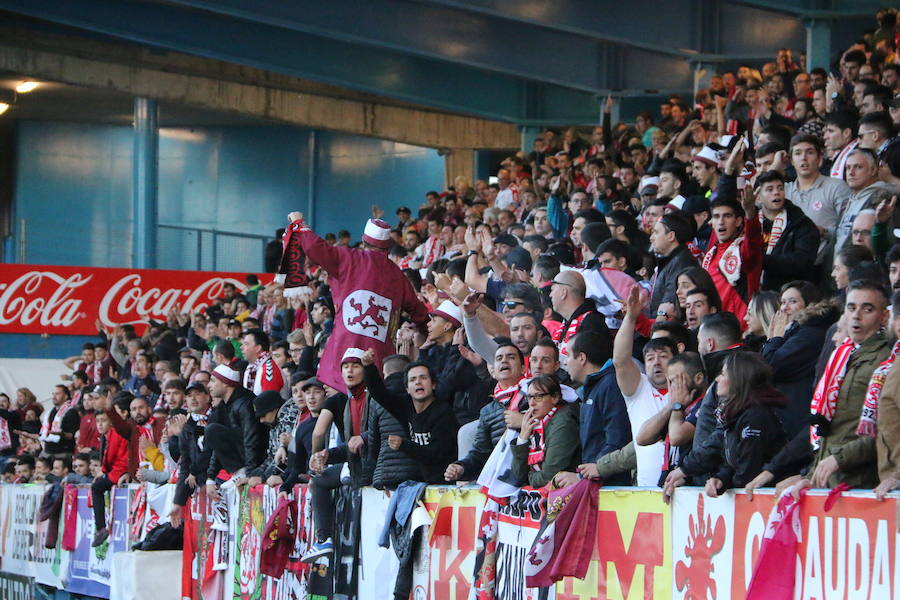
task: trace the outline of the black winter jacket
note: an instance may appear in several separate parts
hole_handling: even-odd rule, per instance
[[[710,353],[702,357],[708,381],[712,382],[709,386],[702,400],[697,416],[697,421],[690,453],[683,460],[680,466],[681,470],[692,479],[695,485],[704,485],[706,480],[717,466],[723,443],[722,429],[717,428],[716,410],[718,406],[717,386],[714,379],[720,374],[726,358],[732,353],[742,349],[734,348]]]
[[[506,426],[504,418],[504,408],[497,402],[491,399],[480,411],[477,428],[473,442],[473,446],[467,456],[456,462],[465,468],[460,480],[472,480],[478,477],[494,448],[506,430]],[[527,408],[527,401],[522,393],[516,409],[523,413]]]
[[[461,425],[478,419],[480,409],[489,402],[492,389],[486,363],[482,362],[477,368],[460,355],[458,345],[449,344],[445,346],[434,345],[420,352],[419,359],[429,365],[437,378],[437,386],[435,392],[436,399],[447,403],[452,406],[456,421]]]
[[[667,256],[657,258],[657,269],[649,309],[651,314],[655,316],[657,309],[661,303],[670,302],[677,304],[677,300],[675,295],[677,274],[685,268],[698,265],[697,261],[686,246],[680,245]]]
[[[789,440],[801,430],[807,428],[811,399],[815,383],[815,372],[817,359],[825,341],[827,331],[838,315],[834,310],[823,315],[812,317],[802,324],[794,322],[789,325],[783,337],[773,337],[764,344],[761,353],[772,368],[774,386],[787,396],[789,405],[777,411],[781,417]]]
[[[240,433],[241,439],[235,441],[244,458],[244,467],[248,473],[262,464],[265,459],[268,445],[268,429],[256,416],[253,404],[254,394],[242,387],[237,387],[227,403],[223,403],[214,409],[209,422],[219,423]],[[214,451],[207,472],[207,480],[214,480],[221,467]]]
[[[773,386],[751,391],[757,402],[720,427],[723,435],[723,447],[719,457],[720,461],[715,476],[723,482],[723,490],[743,487],[763,471],[765,465],[785,446],[787,439],[783,427],[774,408],[787,406],[788,399]]]
[[[787,225],[775,246],[771,254],[764,254],[761,289],[779,291],[784,284],[797,279],[806,279],[811,280],[820,242],[820,234],[817,227],[810,218],[801,209],[785,199],[785,209],[787,213]]]

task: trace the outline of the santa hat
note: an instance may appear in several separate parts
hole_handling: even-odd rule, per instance
[[[364,350],[357,348],[351,347],[346,349],[343,356],[341,361],[341,365],[345,364],[343,363],[354,362],[359,364],[363,363],[361,359],[365,352]]]
[[[702,162],[703,163],[714,167],[718,167],[719,156],[717,151],[708,146],[704,146],[698,153],[691,158],[692,161]]]
[[[451,323],[455,327],[460,327],[462,323],[462,310],[450,300],[446,300],[440,304],[437,309],[431,312],[430,315],[441,317]]]
[[[388,249],[393,243],[390,234],[390,225],[386,222],[380,219],[369,219],[365,227],[362,240],[369,245],[382,249]]]
[[[240,382],[239,373],[226,365],[218,365],[213,371],[211,375],[226,384],[232,387],[237,387]]]

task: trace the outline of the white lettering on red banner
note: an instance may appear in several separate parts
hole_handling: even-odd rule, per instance
[[[245,290],[244,273],[235,273],[159,270],[149,270],[4,264],[0,276],[0,332],[83,335],[96,334],[95,323],[98,318],[105,327],[144,323],[149,319],[164,320],[172,309],[179,307],[182,312],[194,312],[204,309],[223,294],[225,283],[232,283],[240,290]],[[268,282],[272,277],[260,276],[261,281]]]

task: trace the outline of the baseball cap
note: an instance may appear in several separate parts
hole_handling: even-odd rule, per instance
[[[208,394],[208,390],[203,383],[195,381],[187,386],[184,393],[188,394],[192,391],[200,391],[204,393],[204,394]]]

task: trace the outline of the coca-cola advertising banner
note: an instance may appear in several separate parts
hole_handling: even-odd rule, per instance
[[[240,290],[244,290],[246,273],[233,273],[166,270],[144,270],[109,268],[3,264],[0,268],[0,333],[20,333],[86,335],[97,334],[96,321],[107,327],[125,324],[143,324],[149,319],[164,320],[172,308],[178,307],[183,312],[196,312],[211,304],[214,299],[222,297],[224,284],[232,283]],[[272,280],[270,275],[259,277],[265,283]]]

